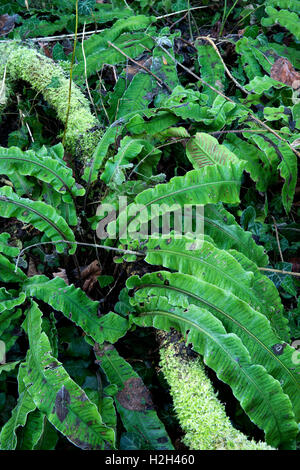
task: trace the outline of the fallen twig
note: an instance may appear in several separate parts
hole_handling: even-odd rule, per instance
[[[166,87],[171,94],[172,92],[172,91],[170,87],[166,84],[156,75],[152,72],[146,67],[133,59],[125,53],[115,45],[109,41],[108,40],[108,44],[115,49],[125,57],[136,65],[141,68],[155,78],[159,85],[162,86]]]

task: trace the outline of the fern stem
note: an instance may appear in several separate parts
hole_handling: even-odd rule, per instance
[[[225,15],[227,7],[227,3],[225,0],[225,5],[223,14],[222,23],[220,30],[219,36],[220,35],[221,37],[227,20],[232,11],[236,5],[238,1],[239,0],[235,0],[235,1],[232,6],[229,10],[226,16]]]
[[[82,51],[84,62],[85,80],[87,91],[94,110],[95,116],[97,116],[97,113],[94,101],[91,94],[88,82],[87,73],[87,69],[86,56],[84,47],[85,29],[86,23],[84,23],[83,30],[82,41],[81,46],[82,44]]]
[[[250,93],[241,85],[238,82],[232,75],[225,63],[217,47],[214,42],[210,37],[204,36],[200,36],[195,39],[202,39],[208,41],[214,49],[220,59],[225,71],[229,77],[235,84],[236,86],[242,90],[245,94],[249,95]]]
[[[191,22],[191,15],[190,0],[188,0],[188,20],[189,26],[190,38],[193,42],[193,36]]]
[[[125,53],[110,41],[107,41],[108,45],[109,45],[115,49],[121,54],[136,65],[144,70],[156,79],[160,86],[162,86],[166,87],[169,92],[172,93],[172,91],[170,87],[166,84],[157,76],[147,68],[138,62],[133,59]]]
[[[63,239],[61,240],[45,242],[41,242],[34,244],[33,244],[22,249],[18,255],[15,266],[15,272],[17,271],[19,263],[20,258],[25,252],[26,251],[34,247],[45,245],[63,243],[70,244],[74,244],[82,246],[89,246],[95,248],[108,249],[106,250],[127,254],[132,254],[138,256],[144,256],[144,252],[140,252],[136,251],[122,249],[108,246],[104,245],[94,244],[75,241],[68,241]]]
[[[273,223],[274,221],[274,226],[278,248],[281,260],[281,262],[284,262],[282,251],[281,249],[279,237],[278,230],[275,218],[272,215]]]
[[[281,270],[270,268],[258,267],[258,269],[262,271],[278,273],[283,274],[290,275],[298,277],[300,277],[300,273],[293,272]]]
[[[64,131],[62,141],[63,146],[65,143],[66,134],[67,130],[68,122],[70,111],[71,100],[72,86],[72,82],[73,68],[75,57],[75,53],[77,41],[78,23],[78,1],[80,0],[76,0],[76,10],[75,31],[75,37],[74,41],[72,57],[71,61],[70,72],[69,86],[68,103],[66,118]]]

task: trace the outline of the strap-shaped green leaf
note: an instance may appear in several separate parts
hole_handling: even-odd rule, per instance
[[[15,369],[15,368],[19,363],[21,361],[14,361],[16,362],[11,362],[4,364],[0,365],[0,375],[3,372],[9,372]]]
[[[75,241],[75,237],[73,232],[62,217],[56,212],[54,208],[40,201],[33,201],[29,199],[20,197],[14,193],[10,187],[5,186],[0,188],[0,212],[2,217],[8,218],[15,217],[19,220],[31,224],[39,230],[45,233],[48,238],[52,241],[64,240],[69,241]],[[56,244],[56,248],[59,253],[64,252],[64,243]],[[69,249],[70,254],[73,254],[76,250],[76,244],[73,244]]]
[[[101,180],[102,180],[107,184],[111,182],[115,182],[117,184],[122,184],[125,180],[125,176],[123,168],[133,165],[128,163],[137,156],[141,152],[143,145],[140,140],[136,140],[126,135],[122,140],[120,144],[119,150],[115,156],[108,159],[106,163],[105,168],[101,176]]]
[[[89,76],[97,72],[105,64],[116,64],[125,62],[126,58],[120,52],[109,46],[108,41],[112,42],[121,50],[125,49],[127,54],[133,58],[143,53],[146,48],[148,49],[152,47],[154,42],[151,37],[145,35],[141,31],[148,27],[157,20],[154,16],[135,15],[125,19],[117,20],[111,28],[107,28],[104,32],[94,35],[85,41],[84,48],[85,49],[86,61],[83,60],[83,54],[81,44],[76,51],[76,56],[79,62],[78,66],[75,68],[74,73],[75,80],[84,80],[85,76]]]
[[[24,426],[26,422],[28,414],[34,410],[35,410],[36,406],[31,397],[29,393],[26,390],[19,395],[16,407],[13,409],[11,418],[6,422],[2,429],[0,436],[0,450],[15,450],[17,443],[16,429],[17,430],[19,426]]]
[[[109,382],[118,386],[118,392],[114,397],[117,409],[120,414],[123,424],[127,431],[138,435],[142,443],[142,449],[167,450],[172,450],[173,446],[163,424],[159,419],[157,415],[149,393],[142,380],[129,363],[124,360],[118,353],[114,346],[105,344],[100,348],[94,348],[98,363],[107,375]]]
[[[9,233],[4,232],[0,234],[0,253],[5,253],[6,256],[17,256],[19,253],[20,249],[17,247],[12,246],[8,244],[8,240],[9,240],[11,236]]]
[[[136,231],[137,223],[142,224],[147,222],[158,215],[157,212],[162,205],[164,212],[171,211],[173,205],[180,206],[197,204],[202,205],[221,201],[229,203],[235,203],[239,202],[239,193],[241,177],[244,167],[244,162],[235,165],[231,164],[227,167],[219,165],[209,166],[204,167],[198,170],[193,170],[182,176],[172,178],[169,183],[157,185],[153,188],[148,189],[137,195],[133,203],[126,208],[129,215],[133,206],[139,208],[134,210],[135,216],[130,218],[128,215],[128,231]],[[120,233],[120,238],[126,238],[123,233]],[[108,225],[108,233],[110,230],[110,225]]]
[[[118,101],[117,109],[117,113],[114,119],[119,119],[125,116],[130,113],[134,110],[142,110],[147,108],[151,101],[153,96],[154,81],[151,75],[141,72],[135,75],[121,97]],[[123,80],[128,81],[124,77]]]
[[[28,335],[30,347],[24,367],[26,372],[23,379],[27,391],[37,407],[41,412],[45,413],[49,421],[76,446],[82,449],[103,449],[106,444],[113,449],[115,437],[112,429],[104,425],[96,406],[90,401],[85,393],[70,377],[62,365],[52,356],[49,340],[41,328],[41,312],[34,301],[31,307],[27,312],[23,326]]]
[[[225,80],[225,72],[224,67],[220,58],[213,46],[207,42],[202,46],[197,40],[195,46],[197,50],[198,56],[198,62],[200,66],[201,70],[201,78],[207,83],[211,85],[216,89],[224,92]],[[208,100],[207,104],[211,105],[216,97],[217,93],[207,86],[203,84],[203,93],[208,96]]]
[[[283,342],[274,332],[267,318],[260,313],[254,310],[245,302],[238,298],[230,292],[186,274],[161,271],[151,274],[147,274],[140,279],[135,276],[127,280],[127,287],[135,289],[135,297],[138,301],[151,295],[165,296],[174,304],[185,307],[191,303],[206,309],[222,322],[228,333],[235,333],[243,342],[250,354],[253,363],[264,365],[269,374],[280,382],[284,391],[290,398],[297,420],[300,416],[300,365],[293,360],[294,348]]]
[[[22,288],[26,294],[42,300],[56,310],[61,311],[65,316],[83,329],[85,333],[93,338],[98,343],[102,343],[106,341],[116,342],[120,337],[124,336],[128,328],[128,321],[124,318],[112,312],[102,317],[98,317],[98,309],[99,303],[90,299],[81,288],[77,288],[73,285],[67,286],[63,279],[57,277],[51,280],[44,276],[34,276],[23,283]]]
[[[264,153],[269,166],[280,171],[280,174],[285,181],[282,190],[282,200],[284,208],[287,213],[290,211],[294,197],[297,180],[297,157],[286,142],[279,141],[270,133],[260,135],[244,133],[244,136],[250,140],[254,141],[261,149]]]
[[[19,392],[18,400],[16,405],[12,412],[10,419],[8,420],[2,428],[0,435],[0,450],[14,450],[17,445],[17,439],[16,430],[21,426],[25,426],[27,419],[29,413],[36,409],[36,406],[27,390],[24,387],[22,381],[24,375],[23,371],[20,366],[18,374]]]
[[[243,155],[243,159],[247,161],[246,165],[245,170],[250,173],[252,180],[256,182],[256,186],[258,191],[266,191],[271,180],[271,178],[274,173],[274,168],[266,161],[264,153],[259,150],[256,146],[249,143],[233,134],[227,134],[225,144],[233,151],[237,153],[238,152]]]
[[[273,87],[277,89],[281,88],[285,86],[284,84],[266,75],[262,76],[264,77],[258,77],[258,76],[251,80],[251,81],[244,87],[252,93],[261,94]]]
[[[230,165],[227,167],[217,165],[187,172],[186,175],[172,178],[169,183],[157,185],[154,189],[148,189],[140,194],[135,198],[135,202],[139,204],[143,204],[150,209],[152,204],[160,204],[164,203],[169,204],[177,203],[182,204],[202,204],[213,203],[221,201],[229,203],[234,203],[239,202],[239,192],[241,177],[244,167],[244,161],[236,165]]]
[[[266,71],[269,75],[272,65],[272,64],[261,50],[259,41],[258,43],[254,38],[244,36],[236,42],[236,52],[240,55],[239,59],[243,67],[245,73],[250,81],[256,77],[260,77],[264,75],[262,69]]]
[[[0,313],[0,332],[1,340],[5,341],[6,350],[7,352],[10,348],[14,343],[17,337],[17,336],[13,338],[12,332],[13,328],[13,322],[21,317],[22,313],[22,309],[19,309],[15,310],[6,310]],[[9,339],[9,342],[6,341],[6,335]],[[26,295],[24,299],[23,302],[26,298]]]
[[[4,255],[0,254],[0,280],[4,282],[19,282],[17,283],[24,281],[27,277],[19,267],[15,272],[15,265],[8,260]]]
[[[264,250],[264,247],[256,244],[252,237],[252,233],[248,231],[243,230],[237,223],[234,216],[223,208],[222,205],[217,205],[207,204],[204,209],[204,233],[212,238],[217,247],[226,250],[231,248],[239,251],[249,258],[259,266],[266,266],[268,263],[268,257]]]
[[[285,210],[287,213],[290,211],[294,198],[297,181],[298,168],[298,164],[297,157],[295,154],[286,143],[282,143],[278,146],[278,150],[280,154],[281,161],[278,167],[281,176],[285,181],[282,190],[282,200]]]
[[[177,240],[173,234],[170,238],[157,240],[152,238],[145,244],[146,252],[146,262],[174,270],[182,273],[191,275],[229,291],[246,302],[255,310],[266,315],[273,327],[284,340],[289,340],[288,321],[283,316],[283,309],[277,289],[271,281],[259,271],[253,263],[240,253],[236,252],[236,260],[228,251],[219,249],[207,241],[200,241],[197,249],[197,241],[186,237]]]
[[[18,294],[16,291],[7,291],[4,287],[0,287],[0,313],[11,310],[15,307],[22,304],[25,300],[27,296],[23,293]]]
[[[40,439],[43,433],[45,422],[45,415],[36,409],[28,415],[25,427],[23,428],[18,436],[17,450],[33,450]]]
[[[187,144],[186,149],[187,156],[190,161],[195,169],[200,168],[207,165],[213,165],[218,164],[227,166],[229,162],[236,163],[240,162],[239,158],[225,146],[218,143],[217,139],[210,135],[202,132],[199,132],[189,140]]]
[[[265,10],[269,18],[262,18],[262,26],[271,26],[274,24],[278,24],[284,27],[288,30],[295,36],[297,40],[300,40],[299,10],[299,2],[289,2],[289,8],[294,9],[297,13],[283,9],[279,10],[268,5],[268,1]],[[282,2],[282,0],[278,0],[275,5],[282,9],[281,5],[284,4],[284,8],[288,7],[287,6],[287,2]],[[295,5],[292,7],[293,3]]]
[[[21,175],[32,176],[51,185],[52,188],[64,195],[63,198],[66,202],[70,202],[70,194],[74,197],[83,196],[85,192],[83,187],[77,185],[72,175],[72,170],[64,165],[63,163],[50,157],[46,157],[36,156],[35,152],[31,150],[23,152],[17,147],[4,148],[0,146],[0,174],[11,175],[17,173]]]
[[[83,178],[86,181],[90,183],[94,182],[97,178],[99,169],[100,169],[107,154],[109,147],[115,140],[118,133],[118,126],[110,126],[102,137],[95,150],[92,156],[91,160],[88,161],[85,168]]]
[[[173,327],[182,333],[186,338],[186,344],[193,344],[193,349],[204,356],[205,363],[215,371],[220,379],[231,386],[234,394],[239,400],[242,406],[253,422],[265,430],[267,442],[276,447],[280,445],[284,447],[292,444],[298,431],[291,405],[289,398],[283,392],[277,380],[270,376],[262,366],[253,364],[247,350],[240,339],[234,334],[227,334],[225,329],[221,322],[212,315],[208,310],[192,305],[185,309],[176,307],[167,297],[151,297],[144,302],[138,304],[136,314],[131,315],[135,323],[142,326],[151,326],[168,331]]]
[[[246,270],[252,272],[254,276],[251,293],[259,300],[263,306],[261,312],[265,314],[269,320],[277,335],[283,340],[290,343],[290,332],[288,324],[288,320],[284,313],[284,309],[280,297],[279,293],[273,282],[257,268],[256,264],[254,263],[241,253],[235,250],[227,250],[241,265]],[[259,311],[259,309],[254,307],[253,308]]]

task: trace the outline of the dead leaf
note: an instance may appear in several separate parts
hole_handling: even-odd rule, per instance
[[[272,67],[270,76],[275,80],[279,81],[295,89],[299,88],[300,82],[299,84],[300,78],[300,73],[296,71],[290,62],[285,57],[279,57],[275,62]]]
[[[145,385],[140,377],[131,377],[125,382],[124,387],[116,396],[117,399],[122,406],[128,410],[143,411],[154,409],[153,402],[149,391]]]
[[[144,56],[135,63],[131,63],[127,65],[126,70],[126,77],[129,82],[131,81],[136,74],[142,71],[142,68],[137,64],[139,64],[150,69],[152,62],[152,57],[150,57]]]
[[[93,262],[89,264],[86,268],[83,269],[81,273],[81,277],[84,282],[82,287],[85,292],[90,293],[94,287],[98,280],[97,278],[101,275],[102,269],[100,265],[98,260],[94,260]]]
[[[288,260],[288,262],[292,264],[292,272],[296,272],[299,273],[300,271],[300,259],[299,257],[295,257]]]
[[[32,277],[36,275],[40,274],[37,270],[34,262],[32,258],[30,257],[29,259],[27,275],[28,277]]]
[[[67,274],[65,269],[61,268],[59,268],[59,272],[53,273],[53,277],[59,277],[63,279],[68,286],[69,284],[69,282]]]
[[[49,46],[49,43],[45,42],[38,42],[38,43],[42,50],[43,48],[44,53],[47,57],[52,58],[52,51]]]
[[[14,15],[10,16],[8,14],[4,14],[0,16],[0,36],[4,36],[11,32],[14,28],[16,19],[18,18],[18,15]]]
[[[55,405],[55,411],[58,418],[60,422],[64,421],[69,411],[69,405],[71,401],[70,393],[69,392],[64,385],[63,385],[61,389],[57,392],[56,396]]]

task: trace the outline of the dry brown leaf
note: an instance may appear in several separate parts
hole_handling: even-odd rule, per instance
[[[82,287],[84,291],[88,293],[91,292],[98,280],[97,278],[101,275],[102,269],[100,265],[98,260],[94,260],[93,262],[89,264],[86,268],[83,269],[81,273],[81,277],[84,282]]]
[[[59,268],[59,272],[53,273],[53,277],[59,277],[63,279],[68,286],[69,284],[69,282],[68,277],[66,273],[66,270],[62,268]]]
[[[49,43],[43,42],[38,42],[38,43],[42,50],[43,48],[44,53],[47,57],[52,58],[52,52],[50,48],[49,47]]]
[[[2,36],[6,35],[11,32],[14,28],[15,24],[15,20],[17,19],[18,15],[14,15],[10,16],[8,14],[4,14],[0,16],[0,36]]]
[[[32,258],[30,256],[29,260],[27,274],[28,277],[32,277],[36,275],[40,274],[37,270],[34,262]]]
[[[285,57],[279,57],[275,62],[272,67],[270,76],[275,80],[279,81],[295,89],[299,88],[300,84],[300,73],[296,71],[290,62]]]
[[[131,63],[127,65],[126,70],[126,76],[127,80],[131,81],[136,74],[142,71],[142,68],[137,64],[139,64],[150,69],[152,62],[152,57],[146,57],[144,56],[135,63]]]

